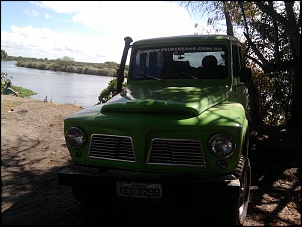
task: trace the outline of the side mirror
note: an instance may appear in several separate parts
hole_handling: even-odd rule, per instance
[[[251,79],[251,68],[241,68],[240,71],[240,76],[239,74],[240,81],[245,83],[250,81]]]

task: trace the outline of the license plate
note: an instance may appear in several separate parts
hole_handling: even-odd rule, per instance
[[[162,188],[161,184],[155,184],[141,183],[127,182],[123,182],[117,181],[116,184],[117,195],[120,196],[138,198],[162,198]]]

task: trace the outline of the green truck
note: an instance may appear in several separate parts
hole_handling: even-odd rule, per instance
[[[103,201],[102,207],[110,207],[111,203],[136,201],[147,204],[171,204],[175,201],[211,207],[216,215],[223,216],[224,223],[242,225],[246,217],[249,200],[251,179],[251,169],[248,153],[249,148],[248,95],[246,85],[251,77],[251,69],[244,67],[241,42],[236,37],[225,35],[187,35],[146,39],[133,42],[131,37],[124,38],[125,45],[117,75],[117,94],[106,102],[80,111],[64,119],[64,132],[66,143],[73,163],[70,167],[62,169],[58,174],[59,185],[71,186],[76,199],[84,204],[89,204],[98,198]],[[128,74],[124,70],[128,53],[130,53]],[[127,78],[126,88],[121,87]]]

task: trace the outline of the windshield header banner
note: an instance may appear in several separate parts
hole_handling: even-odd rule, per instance
[[[138,50],[138,54],[148,53],[159,52],[166,52],[183,51],[181,52],[190,51],[188,52],[197,51],[223,51],[223,48],[221,47],[207,47],[203,46],[191,47],[187,47],[183,46],[185,47],[174,47],[158,48],[154,49]]]

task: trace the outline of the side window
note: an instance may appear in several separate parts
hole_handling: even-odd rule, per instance
[[[135,57],[134,71],[134,75],[133,78],[138,79],[144,79],[148,78],[145,76],[149,76],[158,77],[163,64],[162,52],[150,52],[144,53],[138,52]]]
[[[136,55],[135,70],[137,74],[145,74],[146,68],[146,64],[147,54],[143,53],[137,53]]]

